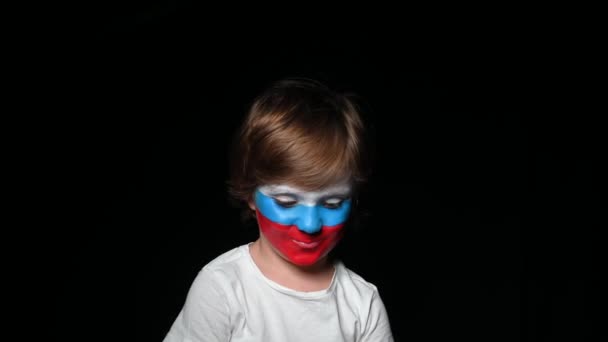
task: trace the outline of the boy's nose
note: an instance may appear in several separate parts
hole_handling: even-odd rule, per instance
[[[309,234],[313,234],[318,232],[322,229],[322,224],[320,216],[317,210],[316,206],[306,208],[306,210],[296,223],[299,230]]]

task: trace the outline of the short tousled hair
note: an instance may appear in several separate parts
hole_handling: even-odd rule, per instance
[[[366,182],[369,175],[368,154],[366,143],[366,133],[359,108],[354,100],[354,96],[334,91],[320,82],[308,79],[284,79],[273,84],[262,92],[253,102],[233,142],[229,186],[229,193],[239,204],[245,204],[250,201],[255,190],[259,186],[269,184],[288,184],[304,190],[317,190],[345,179],[351,181],[355,191]]]

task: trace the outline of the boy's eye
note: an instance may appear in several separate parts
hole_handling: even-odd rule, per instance
[[[331,209],[335,209],[340,208],[344,201],[343,199],[330,199],[325,201],[324,200],[323,206],[326,208]]]
[[[275,197],[274,200],[279,206],[286,208],[290,208],[296,205],[297,203],[297,201],[291,198],[285,197]]]

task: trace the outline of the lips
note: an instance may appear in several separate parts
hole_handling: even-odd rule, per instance
[[[303,248],[314,248],[320,245],[327,236],[323,232],[323,228],[318,235],[310,235],[303,232],[299,230],[296,226],[290,225],[281,226],[275,223],[272,223],[273,226],[277,228],[283,228],[287,233],[289,238],[297,245]],[[266,223],[271,223],[270,221]]]
[[[312,249],[318,246],[319,246],[320,242],[316,241],[310,242],[306,242],[300,241],[293,239],[292,241],[297,245],[302,248],[307,249]]]

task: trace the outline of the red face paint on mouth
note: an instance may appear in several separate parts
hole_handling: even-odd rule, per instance
[[[313,235],[307,234],[301,231],[294,225],[282,225],[271,221],[258,211],[256,211],[257,220],[261,231],[264,236],[280,254],[294,264],[302,266],[309,266],[314,264],[327,255],[337,244],[343,236],[343,224],[332,226],[323,226],[320,232]]]

